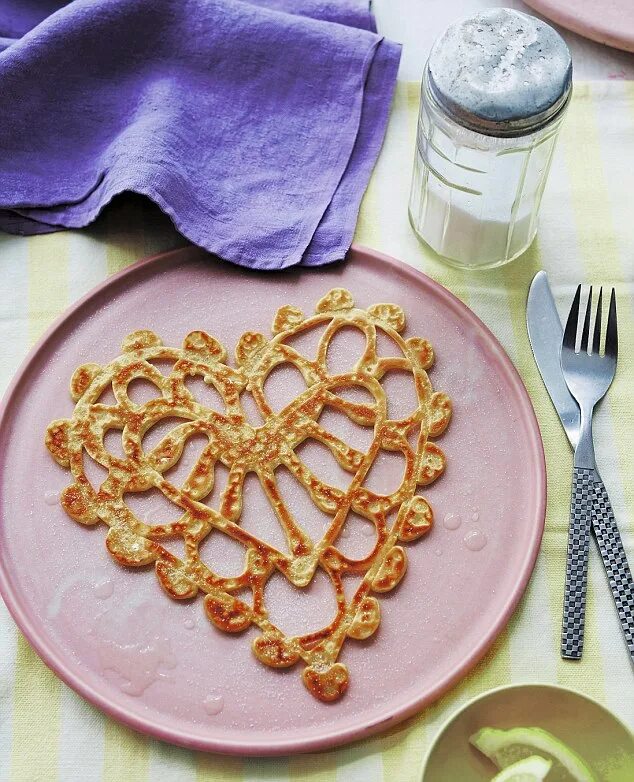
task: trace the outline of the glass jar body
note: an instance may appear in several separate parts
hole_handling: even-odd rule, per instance
[[[565,107],[544,127],[524,136],[506,137],[487,135],[463,127],[448,116],[430,92],[428,69],[426,68],[422,85],[413,175],[409,205],[410,222],[417,236],[450,264],[466,268],[490,268],[509,262],[526,251],[536,235],[539,209]]]

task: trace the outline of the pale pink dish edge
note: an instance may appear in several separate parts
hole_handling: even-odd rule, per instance
[[[509,372],[523,401],[538,467],[535,488],[535,506],[538,518],[531,545],[527,550],[515,589],[509,595],[496,621],[477,647],[468,655],[432,690],[401,704],[398,708],[390,707],[385,716],[367,723],[352,725],[347,729],[302,740],[279,740],[260,743],[199,738],[149,719],[143,719],[118,704],[114,704],[75,674],[41,634],[21,604],[19,595],[15,593],[4,571],[0,567],[0,593],[16,623],[28,641],[45,663],[69,686],[108,715],[134,729],[153,737],[196,750],[232,754],[266,756],[318,751],[369,737],[413,715],[454,686],[485,654],[509,620],[529,581],[541,543],[546,509],[546,475],[544,451],[539,428],[529,396],[517,371],[492,332],[456,297],[439,284],[414,268],[389,256],[361,246],[353,246],[348,257],[360,260],[367,257],[395,267],[415,277],[420,276],[446,304],[460,310],[464,317],[473,321],[489,338],[489,346]],[[181,256],[185,253],[201,253],[196,247],[141,260],[107,279],[75,303],[52,324],[29,353],[7,389],[0,411],[0,429],[2,429],[8,405],[30,363],[60,326],[87,301],[113,283],[171,254]]]

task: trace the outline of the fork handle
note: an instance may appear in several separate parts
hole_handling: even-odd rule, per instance
[[[634,581],[608,495],[601,478],[595,472],[594,485],[592,522],[594,532],[614,599],[627,646],[632,661],[634,664]]]
[[[594,470],[582,467],[574,467],[570,512],[563,613],[561,641],[561,657],[568,659],[580,659],[583,651],[588,564],[589,544],[591,525],[591,512],[594,494]]]

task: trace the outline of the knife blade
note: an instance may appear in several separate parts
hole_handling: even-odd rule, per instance
[[[570,393],[561,372],[559,347],[562,341],[563,331],[546,272],[541,270],[533,277],[528,294],[526,319],[529,338],[535,361],[553,404],[573,449],[577,446],[579,434],[580,414],[579,407]]]

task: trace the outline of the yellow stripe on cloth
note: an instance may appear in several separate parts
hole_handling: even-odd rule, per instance
[[[107,271],[108,275],[116,273],[145,255],[145,237],[142,205],[136,200],[125,200],[113,202],[100,223],[104,238],[107,242]]]
[[[323,752],[324,753],[300,755],[289,758],[289,778],[290,782],[333,782],[337,768],[337,755],[335,750]]]
[[[196,753],[196,782],[242,782],[244,778],[243,771],[244,763],[242,759],[238,757],[217,755],[201,753]]]
[[[146,736],[136,732],[110,719],[106,719],[104,727],[104,755],[103,782],[120,782],[124,780],[134,780],[134,782],[145,782],[148,777],[150,739]]]
[[[12,730],[11,782],[47,782],[57,776],[60,723],[60,699],[61,683],[39,658],[20,633],[17,641],[14,680]],[[37,341],[43,332],[68,304],[68,236],[60,233],[49,236],[37,236],[29,239],[28,266],[28,340],[31,344]]]
[[[67,233],[54,233],[56,234],[36,236],[29,239],[28,281],[29,326],[29,343],[32,344],[38,340],[50,323],[65,310],[68,304],[68,252],[69,242]]]
[[[244,760],[243,778],[251,782],[285,782],[289,779],[288,772],[288,758],[284,757],[260,758],[253,758],[249,757]]]
[[[377,740],[376,750],[381,752],[383,760],[383,776],[384,782],[397,779],[403,768],[413,768],[419,762],[422,748],[426,745],[429,733],[427,709],[420,714],[409,719],[404,723],[389,730]]]
[[[604,296],[612,285],[616,288],[618,301],[619,345],[618,368],[613,387],[606,398],[614,421],[627,421],[631,426],[618,425],[613,429],[624,493],[627,500],[629,527],[634,530],[634,483],[631,478],[634,473],[634,457],[631,444],[634,404],[634,292],[632,288],[632,273],[634,258],[621,259],[614,226],[610,212],[605,207],[609,202],[609,188],[600,154],[600,141],[596,125],[591,85],[583,85],[577,89],[577,99],[571,107],[570,121],[565,126],[562,142],[572,185],[572,198],[576,219],[579,244],[586,276],[585,282],[593,282],[596,287],[604,285]],[[604,324],[607,313],[607,301],[604,301]],[[629,165],[634,168],[634,160],[629,160]],[[634,149],[634,133],[632,133],[632,149]]]
[[[13,727],[10,782],[49,782],[57,778],[60,728],[60,693],[62,684],[40,659],[21,634],[18,637],[16,656],[14,690]]]
[[[379,228],[381,220],[380,220],[378,187],[374,175],[371,178],[363,198],[357,223],[355,234],[354,241],[363,245],[371,247],[376,247],[380,242]]]

